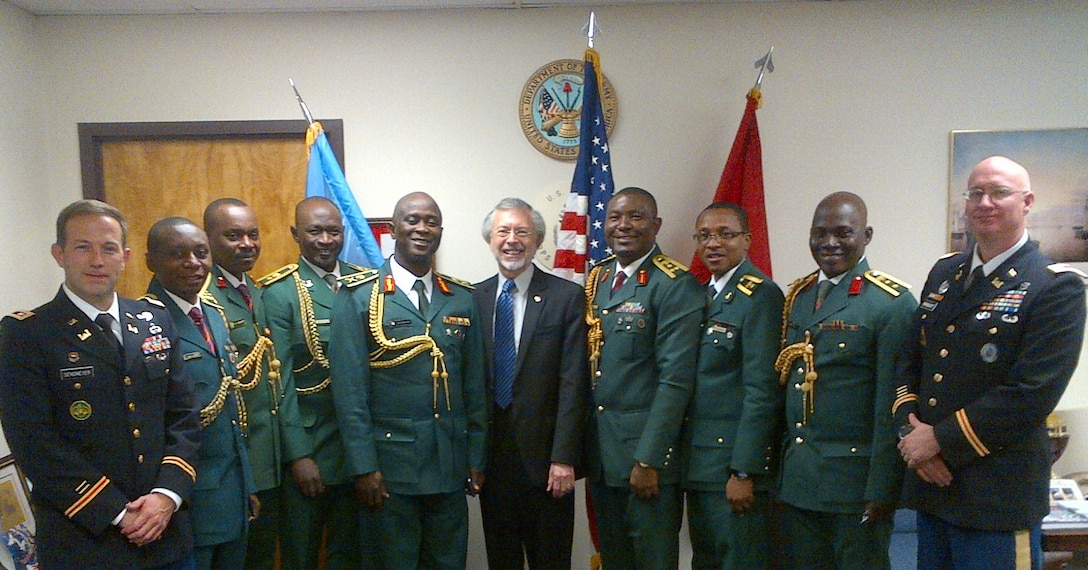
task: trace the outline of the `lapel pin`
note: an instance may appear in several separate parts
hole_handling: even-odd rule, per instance
[[[91,335],[91,333],[88,329],[84,329],[83,331],[77,334],[77,337],[82,341],[84,341],[88,339]]]
[[[534,302],[539,303],[543,300],[542,299],[541,296],[537,295],[535,296],[534,297]]]

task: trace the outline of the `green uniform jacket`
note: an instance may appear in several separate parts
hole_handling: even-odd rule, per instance
[[[249,495],[256,493],[239,418],[239,407],[236,390],[229,388],[220,412],[211,423],[201,429],[197,470],[192,499],[189,505],[195,546],[207,546],[238,540],[246,535],[250,510]],[[203,408],[211,403],[219,391],[224,375],[235,376],[234,354],[229,345],[226,327],[215,310],[203,305],[204,322],[212,337],[216,349],[213,353],[201,331],[167,294],[162,284],[153,278],[148,288],[149,296],[164,303],[178,333],[177,349],[181,352],[186,372],[192,380],[198,407]]]
[[[335,295],[328,286],[301,258],[297,265],[290,265],[261,279],[264,289],[262,297],[275,350],[281,364],[280,368],[284,394],[279,413],[283,439],[283,461],[289,463],[307,456],[316,462],[325,486],[347,482],[348,476],[345,453],[336,418],[332,391],[328,387],[317,389],[329,376],[328,368],[315,359],[307,343],[300,308],[299,290],[304,291],[312,304],[313,326],[317,334],[317,346],[322,357],[327,353],[329,338],[329,320]],[[341,276],[353,275],[360,269],[339,261]],[[313,392],[300,394],[299,390]]]
[[[463,490],[469,469],[484,469],[488,406],[485,384],[485,360],[482,334],[470,286],[435,274],[428,316],[421,315],[413,302],[393,282],[388,260],[379,271],[357,280],[346,279],[333,311],[333,332],[330,353],[338,418],[347,450],[350,474],[355,477],[380,470],[390,493],[409,495],[448,493]],[[447,380],[431,378],[436,366],[430,346],[397,366],[383,368],[372,365],[369,353],[380,348],[375,338],[375,328],[391,342],[428,334],[443,354]],[[405,349],[387,351],[375,360],[389,361],[407,353]],[[380,323],[370,309],[372,294],[378,295],[374,305],[382,311]]]
[[[282,391],[278,376],[269,379],[270,361],[276,357],[272,349],[265,352],[257,365],[261,372],[255,386],[242,392],[246,413],[248,435],[246,442],[256,487],[259,492],[280,486],[283,470],[281,431],[278,414]],[[248,275],[243,277],[250,292],[253,308],[252,313],[240,292],[229,284],[218,265],[213,265],[209,282],[201,297],[208,300],[208,305],[218,309],[229,330],[230,339],[237,349],[239,363],[252,352],[259,335],[268,336],[261,289],[257,288]],[[238,380],[244,384],[252,383],[254,378],[252,374]]]
[[[597,372],[592,380],[594,388],[587,449],[587,476],[592,480],[604,479],[607,486],[628,487],[631,469],[640,461],[657,469],[660,484],[678,484],[681,478],[678,453],[680,428],[693,388],[700,333],[706,298],[698,281],[682,266],[662,254],[657,246],[636,272],[613,297],[610,293],[617,266],[615,259],[607,259],[587,277],[587,287],[596,287],[592,310],[594,317],[600,319],[603,337]]]
[[[775,431],[782,404],[782,392],[773,364],[779,350],[783,294],[777,285],[745,259],[740,264],[726,285],[709,306],[700,345],[694,391],[684,429],[682,453],[685,469],[685,488],[696,490],[722,491],[730,475],[730,470],[760,476],[761,485],[774,484],[771,477],[777,445]]]
[[[784,365],[787,433],[785,440],[779,496],[786,503],[807,510],[836,513],[862,513],[865,502],[890,503],[897,501],[904,468],[896,448],[896,430],[890,410],[895,388],[895,360],[917,304],[907,285],[879,272],[868,272],[868,263],[863,259],[828,293],[820,309],[815,310],[816,274],[794,282],[786,301],[796,292],[786,323],[785,344],[803,346],[810,333],[816,380],[806,387],[805,381],[808,368],[803,357],[780,358]]]

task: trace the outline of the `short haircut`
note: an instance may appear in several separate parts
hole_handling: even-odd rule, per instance
[[[530,215],[534,228],[534,232],[538,242],[542,242],[545,236],[546,230],[546,225],[542,215],[526,202],[518,198],[508,197],[503,199],[488,213],[483,222],[482,229],[482,233],[484,240],[490,242],[494,215],[496,211],[504,210],[520,210],[527,211]]]
[[[211,224],[211,220],[215,213],[215,212],[224,207],[248,207],[248,204],[238,198],[229,197],[217,199],[208,204],[203,213],[203,220],[204,228],[208,228]]]
[[[704,213],[711,210],[727,210],[733,212],[736,216],[741,226],[742,231],[749,232],[749,220],[748,215],[744,209],[739,205],[735,203],[727,201],[717,201],[707,206],[702,212],[699,217]]]
[[[652,216],[656,218],[658,215],[658,209],[656,200],[652,194],[646,190],[638,187],[630,186],[615,192],[610,200],[618,197],[622,195],[642,196],[648,199],[652,208]]]
[[[199,228],[195,223],[188,219],[183,217],[169,217],[158,221],[153,224],[148,233],[147,240],[147,252],[157,251],[162,244],[166,230],[176,227],[190,225]]]
[[[56,223],[56,244],[63,249],[66,244],[67,232],[66,225],[72,218],[87,215],[107,216],[117,221],[121,227],[122,237],[122,247],[126,247],[127,241],[128,224],[121,212],[115,207],[101,201],[85,199],[71,203],[59,213]]]

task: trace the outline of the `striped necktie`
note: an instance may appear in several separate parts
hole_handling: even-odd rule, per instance
[[[494,398],[496,404],[504,410],[512,404],[512,390],[516,369],[516,352],[514,322],[513,292],[516,291],[513,280],[506,280],[496,302],[496,307],[494,333],[494,375],[495,379]]]

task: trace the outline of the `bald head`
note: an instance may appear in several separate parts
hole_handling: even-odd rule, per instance
[[[1034,195],[1031,190],[1028,172],[1021,164],[1002,156],[990,156],[976,165],[968,180],[965,213],[969,227],[977,243],[979,255],[985,262],[1016,244],[1026,231],[1026,216],[1034,202]]]
[[[339,209],[328,199],[321,197],[311,197],[298,202],[295,212],[295,226],[291,227],[292,236],[299,245],[301,255],[309,262],[326,271],[332,271],[336,268],[337,258],[343,247],[344,241],[342,217]]]
[[[397,262],[416,276],[424,276],[432,264],[433,257],[441,242],[442,232],[442,214],[437,204],[431,196],[423,192],[413,192],[402,197],[396,204],[393,215],[393,236],[395,240],[394,255]]]
[[[825,197],[816,208],[810,231],[809,246],[814,259],[827,277],[832,278],[841,275],[854,268],[858,262],[864,255],[865,248],[871,240],[873,231],[867,224],[867,208],[863,200],[855,194],[848,192],[836,192]]]

